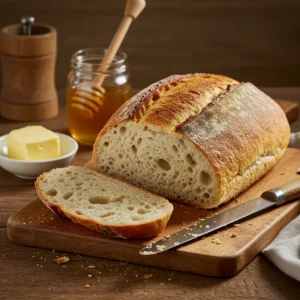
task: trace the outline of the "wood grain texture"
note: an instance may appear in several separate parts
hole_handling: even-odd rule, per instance
[[[260,196],[262,192],[279,186],[283,183],[300,177],[296,174],[297,168],[300,164],[300,150],[288,149],[282,160],[263,178],[235,199],[215,210],[196,209],[186,205],[179,204],[174,202],[174,210],[165,231],[156,238],[151,240],[136,241],[130,240],[117,240],[106,238],[99,233],[73,223],[68,219],[62,219],[56,215],[39,200],[34,201],[8,220],[8,236],[11,241],[20,244],[106,258],[145,265],[154,266],[175,270],[220,277],[229,276],[237,273],[271,242],[281,229],[300,213],[300,201],[294,202],[238,223],[238,227],[230,226],[213,234],[173,250],[151,256],[142,256],[138,254],[139,250],[149,243],[180,230],[195,223],[201,219],[214,216],[214,215],[243,203],[249,200]],[[212,241],[217,238],[221,244]],[[235,238],[230,237],[235,234]]]
[[[64,252],[55,252],[12,244],[7,238],[5,229],[0,229],[0,260],[1,272],[6,276],[1,276],[0,283],[1,299],[9,300],[28,299],[41,299],[41,294],[44,300],[53,299],[138,299],[197,299],[208,300],[212,299],[233,300],[258,300],[297,300],[300,292],[300,284],[279,271],[275,266],[262,256],[257,257],[243,270],[234,277],[223,279],[170,271],[155,268],[139,266],[102,259],[68,254],[70,262],[64,265],[59,265],[53,261],[58,256],[62,256]],[[153,278],[148,280],[143,277],[151,273]],[[94,265],[96,269],[90,269],[89,265]],[[85,288],[85,284],[90,284],[90,288]],[[88,277],[89,273],[93,277]]]
[[[166,1],[156,0],[149,0],[145,10],[135,22],[130,30],[122,48],[129,56],[129,62],[131,67],[132,81],[134,87],[144,87],[160,79],[176,73],[181,74],[193,72],[205,72],[228,75],[239,80],[250,81],[256,85],[279,85],[294,86],[299,85],[300,79],[299,67],[300,63],[299,55],[300,49],[300,24],[299,20],[300,8],[299,2],[292,0],[239,1],[231,0],[226,1],[218,0],[189,0],[188,4],[181,0]],[[121,19],[125,5],[124,1],[114,0],[91,0],[84,4],[80,0],[66,1],[53,0],[47,1],[31,0],[27,1],[17,0],[0,0],[0,27],[18,22],[21,15],[25,13],[33,14],[37,21],[52,25],[58,30],[58,53],[56,79],[58,88],[65,86],[71,54],[79,49],[104,45],[108,45]]]
[[[210,299],[215,298],[227,300],[246,299],[259,300],[298,300],[300,291],[300,283],[287,276],[261,255],[257,257],[245,268],[234,277],[225,279],[208,277],[139,266],[132,264],[123,264],[104,259],[80,256],[69,254],[71,261],[65,267],[56,265],[53,260],[57,256],[64,253],[53,253],[52,251],[17,245],[8,241],[6,228],[2,228],[0,232],[0,264],[2,275],[0,281],[1,298],[14,300],[27,298],[39,300],[43,294],[43,299],[146,299]],[[29,192],[30,198],[24,197],[21,202],[14,200],[14,196],[20,186],[31,185],[33,191],[34,189],[32,182],[18,178],[0,169],[0,204],[2,197],[2,188],[8,185],[12,186],[9,195],[11,200],[1,207],[0,214],[0,221],[6,227],[6,221],[14,213],[20,209],[21,204],[24,206],[33,201]],[[51,120],[40,122],[32,122],[63,133],[67,133],[64,103],[65,90],[61,89],[59,93],[61,104],[59,116]],[[300,89],[288,87],[270,87],[262,89],[274,98],[292,100],[299,104]],[[0,135],[5,134],[13,129],[25,126],[26,122],[12,122],[0,118]],[[86,161],[91,149],[87,147],[81,147],[73,163],[80,165]],[[300,119],[290,125],[293,131],[300,131]],[[88,265],[95,265],[101,274],[95,275],[95,271],[88,269]],[[20,1],[10,1],[12,11]],[[147,280],[143,278],[147,274],[153,274],[153,280]],[[89,288],[83,288],[88,282],[92,286]],[[19,13],[15,13],[15,17],[19,18]],[[89,279],[88,274],[92,274],[94,276]],[[43,14],[48,14],[45,9]],[[0,6],[4,3],[0,1]],[[260,5],[265,5],[262,1]]]

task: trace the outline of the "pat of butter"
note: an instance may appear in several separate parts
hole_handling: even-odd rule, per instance
[[[7,139],[8,157],[10,158],[22,160],[44,160],[49,159],[56,158],[60,156],[60,143],[59,136],[51,131],[41,126],[28,126],[23,128],[11,131],[8,135]]]

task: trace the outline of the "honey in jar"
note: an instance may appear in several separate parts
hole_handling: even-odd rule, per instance
[[[70,133],[79,143],[92,146],[98,134],[111,116],[122,104],[132,96],[132,92],[126,65],[126,54],[122,52],[118,53],[104,74],[105,78],[102,85],[102,93],[97,95],[93,95],[86,99],[85,97],[78,97],[82,91],[83,87],[92,87],[92,82],[95,77],[100,75],[98,71],[106,49],[96,48],[77,51],[71,58],[72,69],[68,77],[67,88],[67,108],[68,128]]]

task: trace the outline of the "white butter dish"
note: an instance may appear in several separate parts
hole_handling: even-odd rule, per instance
[[[19,177],[27,179],[34,179],[42,173],[50,170],[54,168],[63,167],[67,166],[72,160],[75,156],[78,150],[78,143],[74,139],[67,135],[59,133],[55,133],[60,137],[60,142],[61,156],[57,158],[44,160],[34,161],[29,161],[12,159],[7,157],[7,135],[1,136],[0,139],[0,166],[7,171]]]

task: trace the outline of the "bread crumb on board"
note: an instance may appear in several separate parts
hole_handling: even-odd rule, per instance
[[[90,270],[91,269],[95,269],[97,267],[94,265],[89,265]]]
[[[151,274],[146,274],[146,276],[145,274],[143,278],[146,279],[152,279],[153,277],[153,275]]]
[[[222,244],[221,243],[220,239],[217,238],[213,238],[212,241],[212,243],[216,243],[218,245]]]
[[[86,284],[85,287],[86,288],[90,288],[90,284]]]
[[[232,234],[231,237],[231,238],[235,238],[237,235],[236,234]]]
[[[68,263],[70,260],[70,258],[66,256],[61,256],[63,257],[59,257],[55,259],[54,259],[57,264],[61,264]]]
[[[241,225],[239,224],[233,224],[234,227],[239,227]]]

